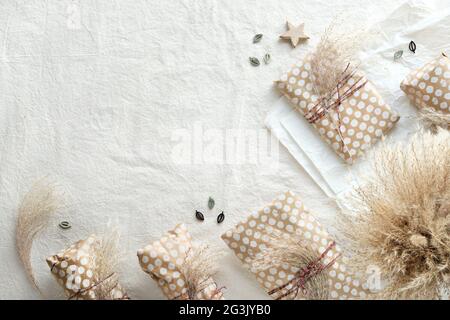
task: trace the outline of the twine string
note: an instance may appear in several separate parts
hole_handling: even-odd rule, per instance
[[[285,289],[289,286],[293,286],[291,288],[287,289],[287,291],[277,297],[276,296],[276,300],[280,300],[295,293],[294,297],[297,297],[300,290],[301,290],[304,296],[308,294],[306,287],[307,282],[313,278],[318,275],[323,271],[331,267],[341,255],[340,253],[334,256],[330,262],[325,265],[320,262],[325,258],[325,257],[336,245],[335,241],[332,241],[327,247],[321,255],[315,260],[309,262],[307,266],[299,270],[295,275],[293,279],[282,285],[268,292],[269,295],[273,295],[280,292]]]

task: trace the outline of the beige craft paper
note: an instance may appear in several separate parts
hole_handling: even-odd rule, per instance
[[[95,253],[98,240],[94,234],[85,240],[81,240],[72,245],[68,248],[53,256],[47,258],[47,262],[58,282],[65,290],[67,297],[71,299],[84,300],[97,300],[94,288],[99,283],[109,279],[98,279],[95,273]],[[111,291],[109,299],[115,300],[128,299],[128,297],[121,287],[117,284]]]
[[[426,64],[422,67],[411,72],[401,84],[401,89],[406,93],[413,104],[418,108],[432,108],[446,114],[450,113],[450,60],[446,55],[442,54],[442,55]]]
[[[351,164],[366,150],[390,130],[399,119],[398,114],[387,105],[372,83],[368,81],[365,85],[350,97],[344,100],[336,112],[332,110],[324,117],[312,124],[324,141],[330,145],[340,157],[344,159],[347,163]],[[300,61],[277,81],[278,88],[291,103],[302,115],[306,115],[318,102],[318,97],[314,94],[311,76],[311,56],[307,55],[305,59]],[[360,73],[353,76],[342,90],[342,93],[361,78]],[[363,78],[362,83],[367,79]]]
[[[139,262],[143,270],[151,276],[158,284],[166,296],[170,299],[187,299],[186,294],[188,290],[188,285],[183,271],[183,264],[190,250],[196,250],[192,243],[192,239],[184,224],[179,224],[172,230],[168,231],[160,240],[156,241],[142,249],[138,250],[138,256]],[[197,300],[218,300],[224,298],[213,279],[208,279],[205,284],[204,289],[197,293]]]
[[[254,257],[260,253],[261,249],[270,245],[270,236],[276,231],[285,234],[297,234],[303,237],[317,253],[318,257],[322,254],[333,240],[325,230],[304,207],[302,201],[291,192],[285,192],[267,206],[252,214],[245,220],[223,234],[222,238],[243,263],[245,267],[255,274],[258,281],[267,292],[284,285],[293,278],[298,269],[285,265],[281,266],[275,265],[264,272],[259,272],[251,269],[251,263]],[[328,273],[329,299],[365,299],[368,293],[366,283],[362,284],[358,278],[350,272],[347,266],[348,259],[342,255],[330,268],[322,271]],[[334,247],[327,255],[323,262],[325,265],[342,251],[338,247]]]

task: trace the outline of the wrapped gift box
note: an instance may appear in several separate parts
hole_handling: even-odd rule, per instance
[[[168,231],[160,240],[154,242],[139,250],[137,254],[141,268],[155,280],[164,293],[169,299],[196,300],[214,300],[223,299],[223,295],[212,278],[202,279],[201,290],[194,293],[195,297],[189,297],[189,284],[185,272],[185,263],[188,255],[198,248],[192,244],[192,239],[184,224],[179,224],[172,230]]]
[[[442,55],[410,73],[401,84],[401,88],[408,96],[411,102],[419,109],[427,108],[431,108],[435,110],[446,114],[450,114],[450,60],[444,53]]]
[[[268,293],[281,287],[294,278],[299,270],[299,266],[279,265],[273,265],[265,271],[253,269],[253,261],[264,249],[271,245],[272,235],[275,232],[285,237],[294,235],[302,237],[319,256],[326,254],[322,262],[325,266],[338,257],[330,267],[322,271],[326,274],[329,292],[328,299],[360,299],[366,298],[368,293],[366,284],[364,284],[349,270],[347,258],[342,255],[339,247],[332,245],[334,241],[327,232],[305,208],[301,200],[291,192],[287,192],[277,198],[270,204],[250,215],[243,221],[223,234],[222,238],[243,263],[245,268],[254,273],[259,283]],[[288,298],[305,298],[301,291],[299,296]]]
[[[349,72],[348,77],[336,91],[331,93],[332,99],[326,104],[333,107],[327,109],[322,107],[323,101],[315,93],[311,72],[311,55],[307,55],[305,59],[295,65],[276,82],[279,90],[286,96],[292,105],[308,120],[325,142],[331,146],[342,159],[351,164],[366,150],[390,130],[399,119],[399,115],[387,105],[374,86],[361,72]],[[324,111],[320,114],[319,110]]]

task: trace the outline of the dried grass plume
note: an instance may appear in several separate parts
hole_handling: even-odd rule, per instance
[[[355,53],[360,47],[363,39],[368,33],[363,27],[353,26],[351,29],[344,26],[349,24],[345,22],[343,17],[335,19],[325,31],[315,50],[311,54],[311,72],[314,92],[318,95],[320,99],[330,99],[338,84],[342,80],[344,72],[349,64],[353,66],[348,70],[349,74],[359,64],[355,57]]]
[[[186,258],[181,268],[181,269],[186,281],[187,291],[187,298],[190,300],[198,300],[198,294],[204,292],[210,285],[214,283],[213,279],[219,270],[218,261],[221,255],[221,254],[216,251],[211,250],[207,245],[202,245],[195,248],[191,248],[187,253]],[[220,299],[222,295],[221,289],[217,289],[210,298],[213,300]]]
[[[95,266],[93,272],[96,276],[99,282],[92,288],[95,294],[96,300],[111,300],[115,299],[114,294],[114,289],[119,288],[119,284],[117,270],[120,259],[120,255],[118,250],[119,234],[115,229],[108,232],[105,232],[103,236],[98,238],[98,242],[95,247],[95,251],[93,254],[95,258]],[[129,297],[119,297],[126,299]]]
[[[31,261],[31,251],[34,240],[40,231],[41,231],[47,226],[52,215],[54,214],[58,207],[58,199],[52,186],[42,181],[35,184],[22,200],[18,209],[18,214],[16,232],[16,245],[19,257],[23,264],[26,272],[29,278],[38,291],[41,293],[35,278]]]
[[[352,253],[351,264],[364,274],[371,266],[376,266],[380,272],[381,278],[387,283],[382,290],[374,294],[374,298],[391,299],[439,299],[441,290],[449,289],[450,281],[450,131],[439,129],[435,135],[429,132],[414,134],[408,143],[384,144],[376,152],[372,160],[372,171],[367,177],[364,184],[357,188],[354,195],[347,201],[350,206],[349,215],[341,219],[341,226],[349,243],[348,248]]]

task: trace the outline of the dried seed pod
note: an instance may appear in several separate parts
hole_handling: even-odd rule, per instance
[[[65,229],[70,229],[71,227],[70,223],[67,221],[62,221],[61,223],[60,221],[59,227],[62,229],[67,230]]]
[[[203,221],[204,221],[204,217],[203,213],[202,213],[198,211],[196,211],[195,215],[198,220]]]
[[[223,222],[225,218],[224,212],[223,211],[218,215],[217,219],[217,223],[219,223],[219,224]]]
[[[403,50],[398,50],[400,51],[396,51],[394,55],[394,60],[396,60],[400,59],[403,55]]]
[[[209,197],[208,203],[208,207],[210,210],[214,208],[215,204],[215,202],[213,198],[211,197]]]
[[[257,43],[260,42],[263,37],[263,34],[256,34],[253,39],[253,43]]]
[[[411,41],[409,44],[409,50],[415,54],[416,52],[417,47],[414,41]]]
[[[254,57],[250,57],[249,60],[251,65],[256,67],[260,65],[260,62],[258,58]]]

